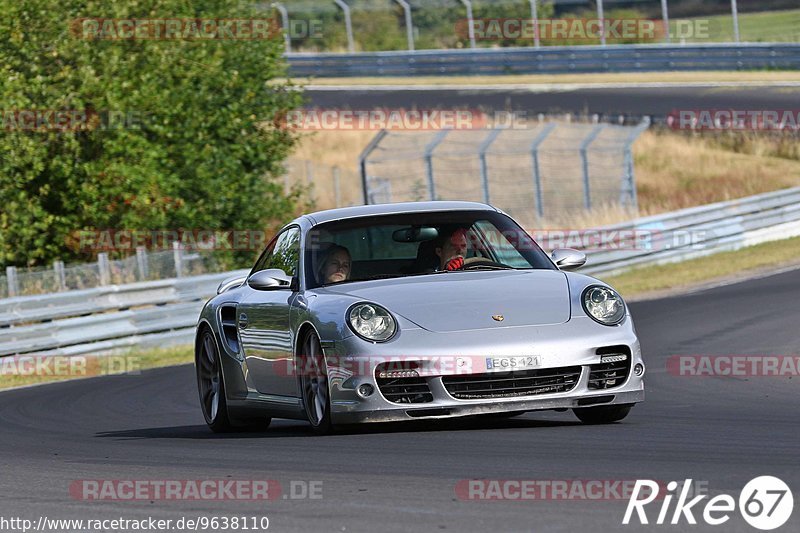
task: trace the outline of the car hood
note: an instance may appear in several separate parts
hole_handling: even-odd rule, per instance
[[[329,286],[323,291],[330,294],[346,295],[362,300],[374,302],[430,331],[441,332],[533,325],[548,325],[564,323],[570,319],[570,298],[567,278],[562,272],[551,270],[452,272],[402,278],[347,283],[340,286]]]

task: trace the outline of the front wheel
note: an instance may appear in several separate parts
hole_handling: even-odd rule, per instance
[[[607,424],[616,422],[625,418],[629,413],[634,404],[620,404],[622,405],[602,406],[573,409],[574,413],[580,421],[586,424]]]
[[[305,412],[315,434],[326,434],[332,432],[330,398],[326,363],[319,339],[315,332],[310,332],[305,338],[299,358],[301,362],[301,375],[300,384]]]

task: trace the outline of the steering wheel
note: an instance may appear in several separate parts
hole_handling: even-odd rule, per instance
[[[473,260],[468,263],[465,263],[461,270],[468,270],[474,267],[494,267],[498,268],[507,269],[509,266],[484,258],[472,258],[476,260]]]

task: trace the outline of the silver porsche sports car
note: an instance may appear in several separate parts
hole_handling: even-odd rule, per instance
[[[627,306],[612,288],[597,279],[570,272],[586,263],[584,253],[564,248],[547,255],[512,218],[492,206],[467,202],[428,202],[362,206],[303,215],[284,227],[267,246],[247,276],[226,280],[202,311],[197,327],[195,357],[200,401],[205,420],[213,431],[267,427],[273,417],[308,420],[315,431],[324,434],[339,424],[448,418],[479,415],[512,416],[532,410],[571,410],[584,423],[608,423],[623,420],[634,404],[644,399],[644,366],[637,337]]]

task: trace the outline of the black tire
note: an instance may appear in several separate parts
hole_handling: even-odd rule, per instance
[[[607,424],[620,421],[628,415],[634,404],[619,404],[621,405],[601,406],[573,409],[574,413],[579,420],[585,424]]]
[[[224,432],[231,431],[233,427],[228,416],[227,405],[225,397],[224,382],[222,375],[219,349],[213,334],[209,329],[204,328],[196,348],[195,363],[201,408],[207,425],[213,432]]]
[[[201,407],[206,423],[211,430],[217,433],[224,433],[234,431],[259,431],[268,428],[271,422],[269,417],[244,421],[232,420],[228,413],[224,380],[221,365],[219,348],[214,335],[208,328],[204,328],[196,347],[195,362],[199,395]]]
[[[299,360],[301,397],[306,415],[314,433],[320,435],[333,433],[334,427],[331,421],[330,393],[327,375],[327,367],[318,336],[313,330],[304,336],[298,356]]]

